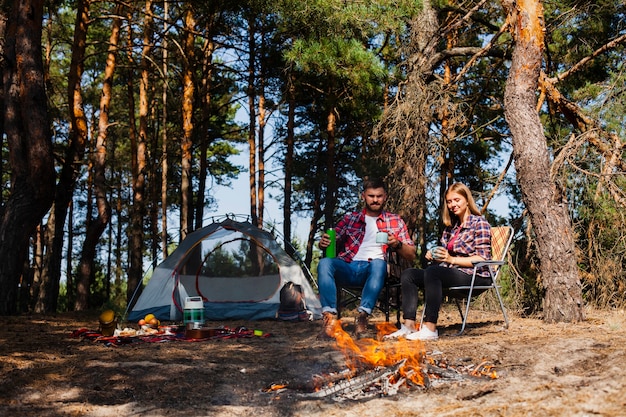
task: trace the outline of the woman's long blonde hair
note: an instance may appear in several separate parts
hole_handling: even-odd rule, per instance
[[[481,215],[481,213],[477,206],[469,188],[463,183],[456,182],[449,186],[445,194],[446,199],[449,194],[453,192],[458,194],[462,196],[467,200],[469,209],[471,214],[477,215]],[[442,210],[442,218],[444,225],[448,227],[453,225],[453,220],[461,220],[456,218],[456,216],[449,211],[446,203],[444,200],[444,206]]]

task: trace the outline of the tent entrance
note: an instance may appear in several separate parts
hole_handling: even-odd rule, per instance
[[[205,302],[257,302],[267,300],[273,297],[280,288],[281,282],[279,271],[279,265],[266,248],[253,239],[237,231],[232,231],[226,240],[208,238],[195,248],[180,269],[186,273],[195,268],[197,272],[192,276],[179,274],[184,287],[188,289],[195,288],[196,293],[187,295],[202,296]]]

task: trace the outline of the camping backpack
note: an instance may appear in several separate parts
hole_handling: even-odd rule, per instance
[[[287,281],[280,290],[280,304],[278,312],[278,319],[285,321],[307,321],[311,319],[305,305],[303,291],[301,286],[290,281]]]

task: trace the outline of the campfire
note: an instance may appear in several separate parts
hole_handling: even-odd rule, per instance
[[[290,389],[298,391],[301,396],[309,398],[331,398],[335,400],[358,399],[395,395],[402,389],[426,389],[441,383],[479,378],[494,379],[498,377],[494,368],[489,362],[483,362],[477,365],[452,366],[441,355],[441,351],[427,354],[423,342],[403,339],[388,341],[382,341],[383,335],[389,334],[397,329],[390,323],[377,324],[377,339],[370,338],[354,340],[342,327],[338,320],[333,331],[337,347],[345,357],[346,369],[333,373],[313,376],[306,384],[272,385],[267,391],[282,392]]]

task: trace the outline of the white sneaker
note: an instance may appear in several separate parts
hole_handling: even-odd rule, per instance
[[[407,340],[413,340],[411,341],[420,340],[437,340],[438,338],[438,332],[437,330],[433,331],[430,330],[424,326],[420,329],[420,330],[412,333],[406,336],[405,336]]]
[[[401,337],[406,337],[406,336],[416,332],[416,330],[414,330],[410,329],[403,324],[401,324],[401,328],[398,330],[390,334],[384,336],[382,340],[388,340],[397,339]]]

